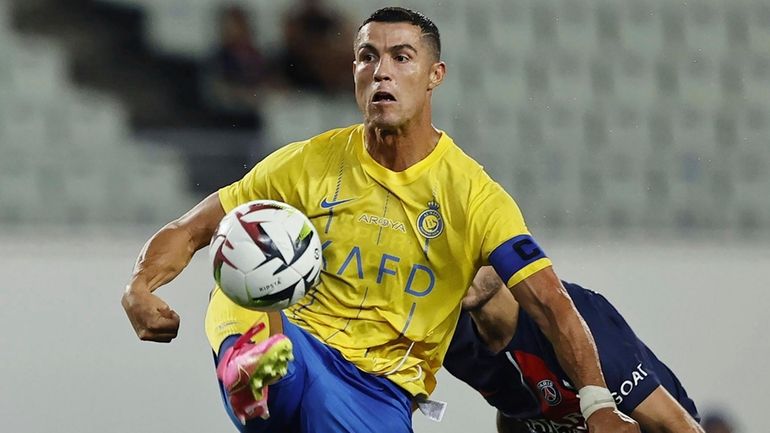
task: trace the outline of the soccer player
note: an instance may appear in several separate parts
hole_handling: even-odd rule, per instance
[[[425,408],[460,313],[461,301],[480,266],[492,264],[553,344],[562,365],[585,401],[588,424],[593,433],[621,433],[639,431],[636,423],[617,411],[603,378],[592,337],[545,256],[530,235],[515,201],[446,135],[431,124],[431,96],[446,76],[438,29],[426,16],[404,8],[384,8],[373,13],[362,25],[355,36],[353,73],[356,99],[363,116],[363,124],[334,129],[304,141],[288,144],[260,162],[242,179],[212,195],[152,236],[141,252],[121,302],[140,340],[167,342],[176,337],[180,317],[152,292],[178,275],[197,250],[207,245],[221,217],[238,205],[258,198],[283,201],[306,213],[323,240],[324,267],[319,285],[297,304],[282,312],[269,315],[237,307],[217,289],[212,292],[206,319],[206,333],[217,360],[217,371],[228,412],[243,432],[410,432],[412,405]]]
[[[492,269],[484,266],[477,276],[463,303],[463,310],[443,365],[450,373],[475,389],[493,406],[498,409],[497,425],[500,433],[558,432],[571,433],[584,432],[586,428],[575,386],[559,363],[552,345],[543,334],[527,311],[520,309],[517,301]],[[619,313],[602,295],[570,283],[563,284],[590,329],[596,342],[603,373],[616,404],[621,411],[636,420],[644,433],[704,433],[697,422],[699,418],[695,405],[676,377],[635,334]]]

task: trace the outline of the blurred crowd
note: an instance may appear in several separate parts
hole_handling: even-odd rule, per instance
[[[265,42],[264,33],[257,23],[264,22],[258,14],[272,12],[250,7],[245,3],[223,3],[212,15],[216,21],[215,43],[210,53],[200,58],[192,58],[196,65],[197,89],[191,89],[183,83],[174,83],[178,88],[176,93],[196,93],[195,104],[202,117],[181,120],[174,128],[183,133],[162,138],[168,142],[175,143],[182,148],[188,160],[188,173],[192,189],[201,196],[241,177],[254,163],[262,158],[275,146],[268,142],[263,109],[266,98],[277,93],[303,93],[334,97],[352,94],[352,40],[354,28],[346,14],[322,0],[295,0],[282,6],[276,20],[280,21],[279,39]]]
[[[702,418],[701,424],[705,432],[706,433],[738,433],[730,416],[721,411],[707,411]]]
[[[527,210],[532,225],[584,232],[587,227],[624,233],[634,230],[669,230],[689,236],[711,233],[753,237],[770,226],[770,152],[766,139],[770,132],[770,2],[576,1],[430,1],[410,2],[438,21],[446,47],[442,54],[452,71],[436,96],[435,124],[447,130]],[[44,123],[58,139],[54,124],[88,131],[88,145],[99,151],[101,142],[130,143],[173,149],[183,163],[186,184],[200,197],[242,176],[256,161],[286,142],[311,136],[329,127],[361,120],[352,98],[352,39],[359,20],[381,3],[332,0],[154,0],[13,0],[0,3],[0,26],[8,35],[0,39],[0,89],[12,89],[42,114],[36,117],[20,112],[23,105],[5,96],[10,134],[46,145]],[[112,108],[92,108],[106,118],[97,124],[85,114],[73,120],[64,115],[96,98]],[[45,120],[49,107],[55,107],[54,123]]]
[[[218,13],[219,42],[206,64],[202,90],[206,101],[213,108],[236,116],[241,115],[248,116],[259,111],[261,91],[267,88],[291,91],[314,92],[330,95],[349,93],[352,88],[351,71],[352,54],[351,45],[353,27],[343,14],[320,0],[298,0],[296,5],[288,9],[282,18],[283,44],[273,52],[263,52],[259,43],[259,29],[254,28],[255,19],[251,12],[238,5],[231,4],[223,6]]]

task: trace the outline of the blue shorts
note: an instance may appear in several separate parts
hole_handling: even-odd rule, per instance
[[[389,380],[362,371],[341,356],[338,351],[324,344],[308,333],[290,322],[282,313],[283,332],[293,343],[294,361],[290,362],[287,375],[269,387],[268,406],[271,415],[268,420],[254,419],[248,421],[243,426],[235,417],[220,380],[219,385],[228,414],[240,431],[246,433],[270,432],[279,433],[382,433],[411,433],[411,397],[402,389]],[[231,336],[224,341],[220,349],[220,354],[233,345],[238,336]]]

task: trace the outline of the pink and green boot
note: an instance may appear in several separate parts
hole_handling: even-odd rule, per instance
[[[288,363],[293,360],[292,345],[289,339],[283,334],[276,334],[261,342],[255,344],[250,340],[254,335],[265,328],[265,324],[261,322],[254,325],[235,342],[225,353],[222,357],[217,368],[217,375],[223,384],[236,417],[244,424],[247,420],[259,417],[263,419],[269,418],[269,413],[267,405],[268,385],[277,381],[287,373]]]

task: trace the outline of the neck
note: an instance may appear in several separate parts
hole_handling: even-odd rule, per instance
[[[384,167],[397,172],[404,171],[428,156],[437,145],[441,135],[431,124],[429,117],[426,121],[420,121],[415,124],[392,128],[381,128],[367,123],[365,129],[365,142],[367,150],[374,160]]]

